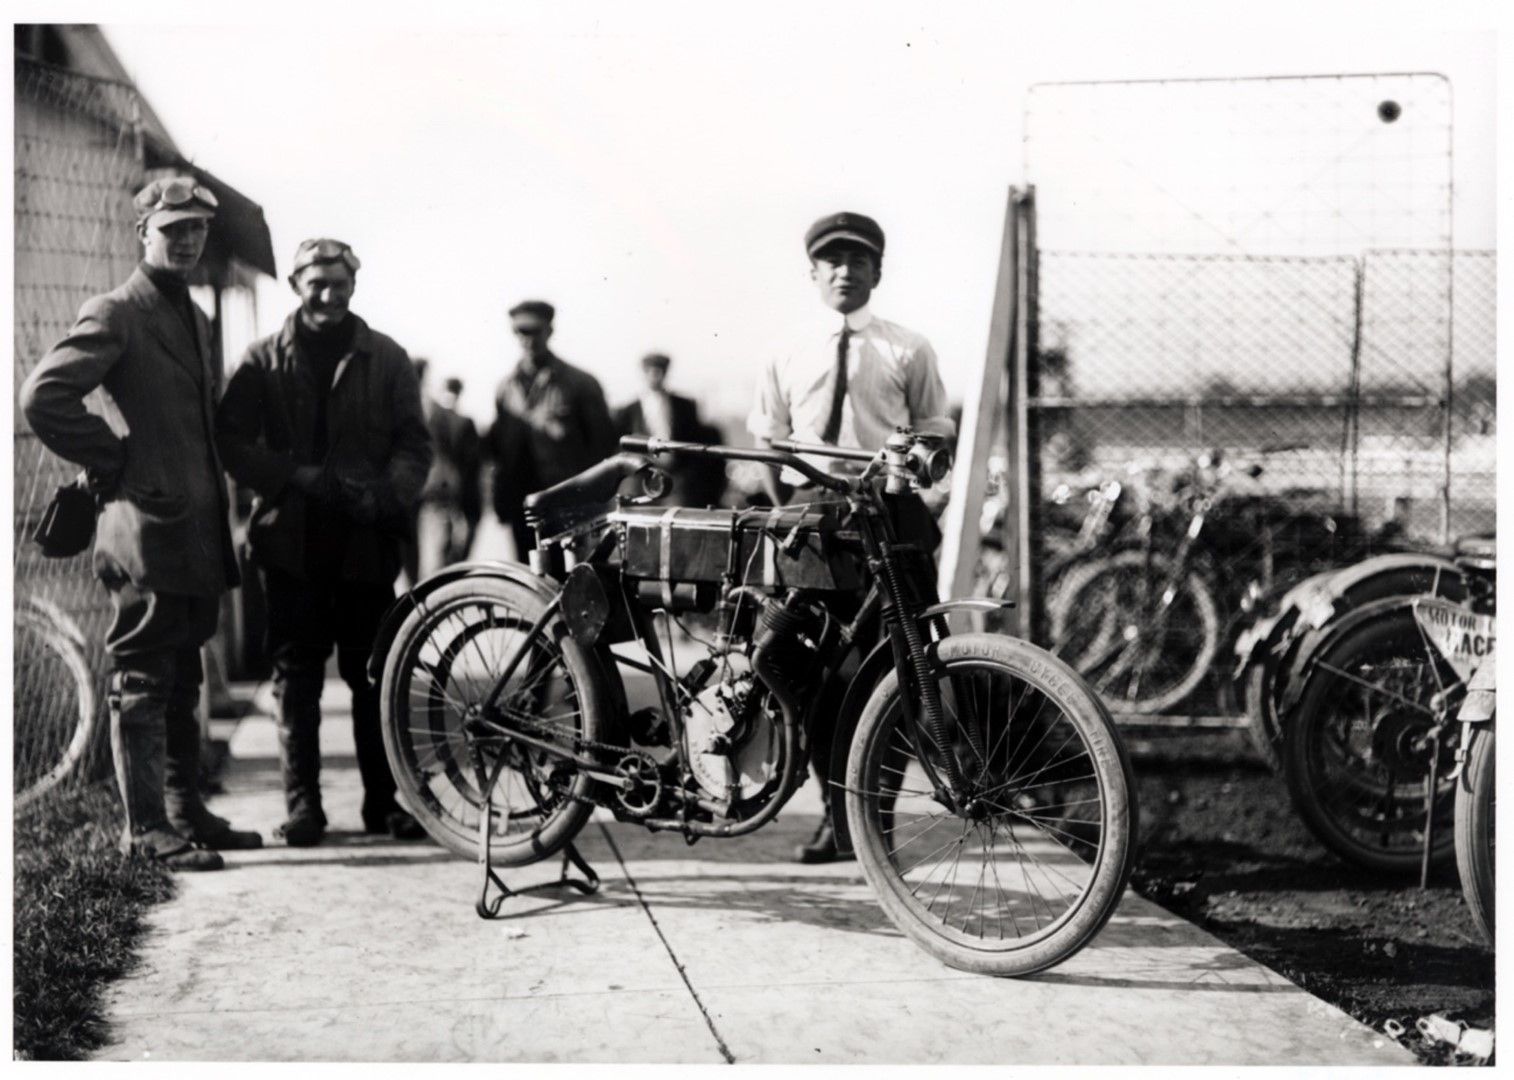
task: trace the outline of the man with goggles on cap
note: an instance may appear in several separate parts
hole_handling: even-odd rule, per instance
[[[877,450],[898,425],[948,435],[954,432],[934,351],[925,336],[872,314],[870,295],[881,281],[885,236],[875,219],[853,212],[840,212],[818,219],[804,235],[811,276],[823,304],[834,314],[771,360],[760,379],[757,400],[747,422],[750,431],[764,444],[780,439]],[[812,760],[826,812],[812,841],[798,850],[796,858],[805,863],[831,862],[839,857],[830,811],[831,784],[828,776],[834,732],[823,725],[811,734]],[[905,535],[940,539],[931,515],[916,495],[890,500],[896,523]],[[785,482],[802,483],[802,475],[786,469],[782,477],[765,476],[773,502],[803,501],[813,496]],[[834,467],[834,459],[817,459],[821,467]]]
[[[316,238],[298,246],[289,280],[301,303],[279,332],[252,344],[230,380],[218,414],[220,449],[232,478],[256,492],[247,535],[264,584],[288,819],[275,834],[293,847],[320,843],[327,825],[319,784],[320,700],[327,658],[335,646],[339,674],[351,690],[354,739],[364,794],[361,816],[365,831],[419,840],[424,830],[395,803],[396,786],[382,746],[378,684],[367,673],[367,662],[382,616],[392,601],[410,525],[433,456],[415,371],[404,349],[348,309],[361,261],[345,242]]]
[[[86,301],[71,332],[47,353],[23,383],[19,405],[45,446],[84,468],[99,508],[92,565],[109,591],[115,613],[104,643],[112,665],[108,696],[112,752],[125,815],[122,849],[178,870],[215,870],[224,865],[218,850],[257,848],[262,839],[209,812],[197,787],[201,730],[196,713],[203,674],[200,649],[215,631],[221,594],[239,582],[228,520],[228,498],[214,436],[214,411],[223,375],[214,360],[208,320],[190,299],[186,278],[199,262],[218,203],[214,194],[187,177],[152,181],[134,197],[143,260],[124,285]],[[84,397],[101,386],[108,396],[105,420],[85,408]]]

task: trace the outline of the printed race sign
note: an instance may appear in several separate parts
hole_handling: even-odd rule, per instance
[[[1454,668],[1463,681],[1470,679],[1473,672],[1486,660],[1494,655],[1496,642],[1493,616],[1474,613],[1449,602],[1435,598],[1419,598],[1412,603],[1414,615],[1422,631]]]

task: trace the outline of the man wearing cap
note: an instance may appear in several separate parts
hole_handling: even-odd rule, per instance
[[[199,791],[200,729],[196,711],[203,674],[200,649],[215,631],[221,594],[240,581],[228,522],[228,497],[214,438],[215,405],[222,384],[206,318],[189,297],[187,279],[202,255],[218,200],[190,177],[149,182],[135,197],[137,230],[144,258],[124,286],[86,301],[73,328],[38,364],[22,385],[19,404],[37,436],[56,454],[84,467],[99,508],[93,562],[95,572],[110,592],[114,615],[104,643],[112,665],[108,695],[112,751],[124,812],[123,850],[178,870],[215,870],[224,865],[218,850],[257,848],[262,839],[209,812]],[[103,418],[85,409],[84,397],[101,386],[108,396]]]
[[[526,300],[509,309],[512,329],[522,352],[516,368],[496,387],[496,418],[487,439],[487,451],[493,462],[493,498],[497,515],[512,531],[517,559],[524,562],[534,543],[524,519],[524,496],[562,481],[614,453],[616,446],[613,426],[601,385],[592,375],[555,355],[549,347],[555,314],[554,306],[542,300]]]
[[[700,421],[697,404],[693,399],[668,391],[665,384],[671,359],[665,354],[653,352],[642,357],[641,364],[645,387],[637,399],[616,410],[613,418],[617,436],[633,435],[692,442],[708,442],[709,428]],[[703,496],[711,489],[710,460],[687,455],[671,463],[673,484],[666,501],[672,505],[703,505]],[[712,462],[719,469],[722,463]]]
[[[418,840],[424,831],[395,801],[396,786],[381,744],[379,686],[368,676],[367,661],[381,620],[390,603],[413,513],[432,457],[415,371],[404,349],[348,309],[361,261],[342,241],[316,238],[298,246],[289,280],[301,303],[279,332],[252,344],[230,380],[218,414],[220,450],[232,477],[257,494],[247,529],[253,558],[259,564],[267,600],[268,648],[274,667],[282,771],[288,819],[275,833],[293,847],[320,843],[328,823],[320,792],[320,701],[327,658],[335,646],[338,672],[351,691],[354,740],[364,791],[361,816],[365,831]]]
[[[874,315],[869,303],[881,280],[885,240],[882,228],[870,216],[843,211],[819,219],[804,235],[811,276],[823,304],[834,314],[794,346],[775,355],[760,378],[756,403],[748,419],[748,428],[763,445],[780,439],[877,450],[897,426],[907,425],[919,431],[951,435],[955,428],[948,416],[946,396],[932,345],[921,334]],[[812,732],[812,760],[827,811],[813,840],[797,852],[801,862],[830,862],[838,857],[829,809],[831,786],[828,782],[831,730]],[[894,500],[895,520],[902,530],[939,541],[932,519],[917,496]],[[782,477],[767,476],[774,503],[790,501],[803,477],[787,469]],[[835,459],[818,459],[822,467],[833,467]]]

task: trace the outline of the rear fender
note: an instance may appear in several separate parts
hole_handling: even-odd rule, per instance
[[[530,589],[549,602],[557,594],[558,584],[551,579],[538,575],[522,564],[499,561],[473,561],[450,566],[418,583],[398,597],[385,614],[380,624],[368,664],[369,677],[380,680],[387,654],[404,620],[432,593],[443,586],[468,577],[492,577],[505,579]]]
[[[1237,678],[1251,664],[1265,659],[1286,677],[1285,685],[1292,688],[1326,630],[1351,611],[1389,599],[1432,594],[1459,603],[1468,596],[1465,572],[1449,559],[1426,553],[1389,553],[1309,578],[1286,593],[1267,642],[1253,642],[1249,657],[1237,660]],[[1290,695],[1296,703],[1297,690]]]
[[[1393,595],[1369,602],[1360,607],[1350,610],[1319,627],[1312,627],[1300,638],[1289,659],[1279,710],[1280,715],[1290,715],[1297,705],[1321,655],[1349,632],[1364,624],[1395,610],[1408,610],[1413,596]]]

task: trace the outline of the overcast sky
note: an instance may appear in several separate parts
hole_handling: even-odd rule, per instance
[[[154,9],[154,25],[105,23],[108,38],[184,153],[264,206],[282,273],[300,238],[328,234],[351,242],[364,262],[354,309],[443,372],[467,379],[469,411],[484,412],[493,385],[514,360],[504,309],[529,295],[558,305],[557,351],[600,376],[614,404],[635,392],[638,356],[655,348],[674,356],[671,382],[725,416],[744,414],[761,361],[820,316],[800,238],[814,217],[842,207],[876,215],[888,233],[888,257],[874,309],[931,337],[954,400],[983,363],[1006,188],[1022,181],[1023,116],[1030,84],[1051,80],[1438,71],[1452,79],[1457,246],[1494,247],[1494,42],[1484,7],[1450,5],[1454,19],[1421,5],[1269,5],[1270,21],[1214,5],[1046,5],[1044,15],[1009,10],[1011,5],[835,4],[748,5],[749,18],[714,17],[701,5],[514,5],[506,15],[475,5],[413,6],[358,25],[338,22],[315,6],[275,7],[285,18],[248,25],[213,4]],[[270,331],[294,304],[283,285],[263,290],[261,320]]]

